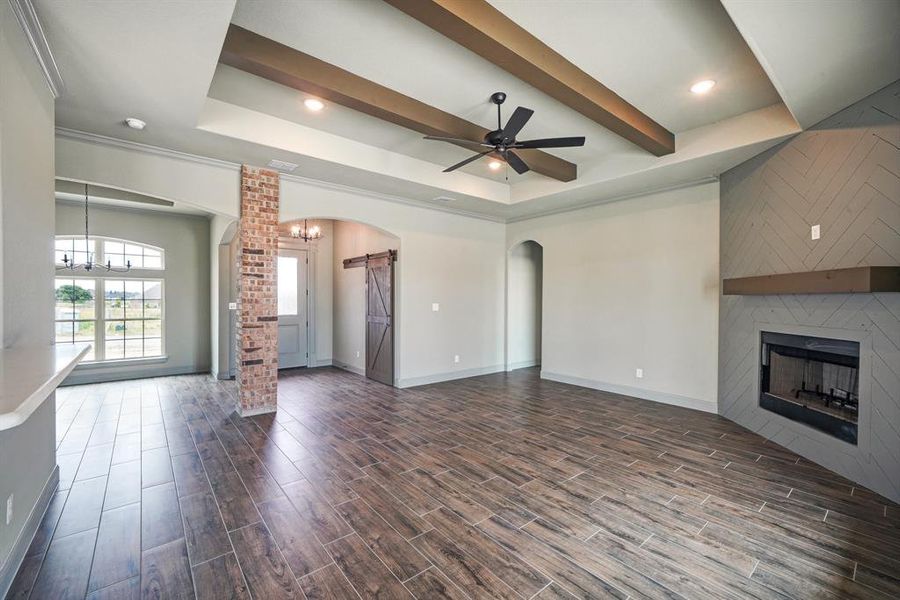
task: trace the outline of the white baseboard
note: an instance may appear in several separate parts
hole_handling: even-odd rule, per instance
[[[516,362],[508,364],[506,370],[509,371],[540,366],[540,362],[537,360],[526,361]]]
[[[401,388],[413,387],[478,376],[496,373],[505,371],[505,365],[494,365],[494,366],[474,368],[417,377],[396,380],[396,387]]]
[[[365,376],[365,369],[339,361],[335,359],[331,359],[331,365],[335,367],[358,375]]]
[[[620,394],[666,404],[672,405],[718,414],[717,401],[707,401],[675,394],[588,379],[574,376],[550,372],[542,370],[540,376],[544,379],[577,386]]]
[[[63,381],[62,386],[129,380],[192,374],[209,374],[210,370],[206,368],[190,367],[139,368],[129,367],[110,367],[106,369],[74,371]]]
[[[325,358],[321,359],[315,359],[313,367],[322,367],[333,366],[334,362],[332,358]]]
[[[21,565],[44,516],[59,483],[59,466],[55,464],[53,469],[14,544],[5,562],[0,568],[0,598],[5,598]]]

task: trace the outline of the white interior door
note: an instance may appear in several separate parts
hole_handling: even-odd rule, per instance
[[[308,330],[307,257],[306,251],[286,249],[280,249],[277,266],[278,328],[279,369],[306,366],[308,362],[308,351],[307,342]]]

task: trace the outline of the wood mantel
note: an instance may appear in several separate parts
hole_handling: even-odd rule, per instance
[[[871,266],[781,274],[723,279],[723,295],[756,295],[801,294],[854,293],[900,292],[900,266]]]

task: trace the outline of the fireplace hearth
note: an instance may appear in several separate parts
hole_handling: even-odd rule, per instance
[[[764,409],[816,429],[856,446],[858,439],[859,389],[859,342],[762,331],[761,336],[760,387],[759,405]]]

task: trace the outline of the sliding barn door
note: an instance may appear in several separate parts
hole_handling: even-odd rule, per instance
[[[366,264],[366,294],[367,300],[366,337],[366,377],[390,385],[394,385],[393,314],[393,282],[394,272],[392,256],[381,258],[369,259]]]

